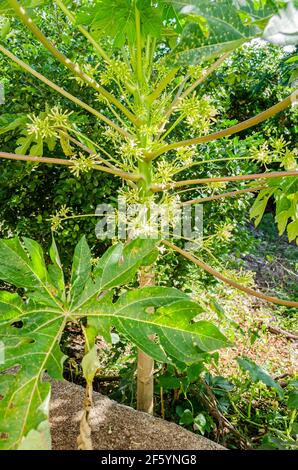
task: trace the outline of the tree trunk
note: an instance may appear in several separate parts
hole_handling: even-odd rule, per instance
[[[151,357],[144,353],[143,351],[139,350],[138,353],[138,361],[137,384],[137,408],[139,411],[143,411],[147,413],[153,414],[153,390],[154,382],[153,384],[154,361]],[[139,286],[141,287],[154,286],[154,272],[152,266],[141,268],[139,275]]]

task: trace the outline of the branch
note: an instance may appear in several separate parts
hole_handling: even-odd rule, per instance
[[[223,162],[221,161],[233,162],[241,160],[251,160],[255,158],[254,156],[244,156],[242,157],[232,157],[215,158],[207,160],[195,161],[192,163],[188,165],[182,166],[176,171],[172,174],[175,175],[196,166],[212,163]]]
[[[165,114],[163,118],[163,122],[156,137],[157,137],[158,142],[159,141],[163,131],[165,127],[168,122],[168,118],[171,114],[175,107],[183,91],[185,85],[190,77],[189,73],[184,76],[184,77],[179,86],[176,94],[168,110]]]
[[[230,52],[227,52],[221,57],[212,64],[202,75],[202,76],[192,83],[183,93],[180,98],[180,101],[184,99],[201,84],[217,69],[219,68],[221,64],[225,61],[230,54]]]
[[[204,74],[190,85],[182,94],[178,93],[174,99],[171,105],[167,111],[164,116],[164,120],[166,121],[175,109],[176,106],[178,102],[184,99],[201,84],[223,63],[230,54],[231,53],[226,53],[207,69]],[[190,76],[186,76],[187,80]]]
[[[267,330],[272,333],[275,334],[285,336],[285,338],[290,339],[296,341],[298,341],[298,335],[296,334],[283,329],[277,326],[273,326],[269,324],[266,322],[262,321],[261,324],[265,325]]]
[[[222,198],[229,197],[237,196],[241,194],[253,192],[268,188],[266,187],[268,186],[257,186],[255,187],[251,187],[224,193],[207,197],[200,198],[189,200],[180,204],[180,207],[187,206],[189,205],[203,203],[209,201],[217,200]]]
[[[86,110],[104,122],[108,125],[116,130],[127,139],[133,137],[128,132],[121,128],[115,123],[93,108],[68,92],[54,83],[38,72],[33,69],[27,64],[20,59],[15,56],[9,51],[0,44],[0,51],[16,63],[22,68],[37,78],[48,86],[56,91],[62,95],[82,108]]]
[[[174,149],[187,146],[191,146],[196,144],[208,142],[224,137],[229,136],[254,126],[262,122],[272,116],[282,111],[295,102],[297,98],[298,90],[295,90],[294,92],[282,101],[273,106],[257,115],[247,120],[223,130],[215,132],[211,134],[187,140],[181,141],[166,145],[161,148],[155,152],[151,152],[146,155],[148,159],[155,159],[160,155]]]
[[[164,90],[171,82],[177,73],[179,69],[177,68],[173,68],[175,69],[171,69],[169,73],[162,79],[153,92],[149,95],[147,99],[149,103],[153,103],[161,94]]]
[[[108,101],[112,103],[127,116],[130,121],[136,125],[140,124],[135,115],[125,108],[113,95],[82,71],[77,64],[74,63],[63,54],[53,45],[51,41],[47,39],[26,12],[24,8],[20,6],[17,0],[8,0],[10,4],[22,21],[28,28],[53,56],[57,59],[74,74],[79,77],[85,82],[96,90],[100,94],[104,96]]]
[[[27,161],[37,163],[43,163],[63,165],[68,166],[72,166],[74,162],[72,160],[68,160],[60,158],[41,157],[16,154],[9,153],[5,152],[0,152],[0,158],[8,159],[10,160]],[[132,181],[139,181],[142,177],[139,175],[131,173],[127,173],[120,170],[110,168],[99,165],[94,165],[93,169],[118,176],[125,180]]]
[[[94,151],[86,145],[82,143],[76,139],[71,136],[67,134],[68,139],[73,143],[79,147],[83,150],[91,155],[96,155],[96,158],[106,165],[107,166],[114,169],[118,169],[115,166],[108,161],[101,157],[98,153]]]
[[[142,55],[142,44],[141,29],[141,25],[140,12],[135,3],[135,16],[136,38],[136,66],[137,78],[140,84],[142,83],[143,79]]]
[[[151,190],[154,192],[158,192],[163,191],[167,189],[174,189],[178,187],[199,184],[207,184],[215,182],[243,181],[247,180],[264,179],[280,177],[298,176],[298,171],[294,171],[276,172],[262,173],[258,174],[244,175],[233,176],[219,177],[204,178],[191,180],[185,180],[164,184],[158,185],[156,184],[151,186]]]
[[[94,48],[97,52],[100,57],[104,59],[107,64],[111,63],[110,62],[110,59],[106,52],[103,49],[87,30],[86,28],[81,25],[77,25],[75,17],[71,11],[67,8],[61,0],[55,0],[55,2],[63,12],[68,19],[70,20],[72,24],[76,26],[79,30],[93,46]]]
[[[69,140],[73,143],[78,146],[91,155],[96,155],[96,158],[106,165],[108,167],[118,172],[118,168],[116,167],[108,161],[103,158],[86,145],[82,143],[76,139],[68,135]],[[132,187],[136,187],[135,183],[131,180],[126,180],[128,185]],[[106,153],[108,157],[112,158],[106,151],[99,146],[98,146],[102,152]]]
[[[247,294],[275,304],[282,305],[290,307],[298,307],[298,302],[285,300],[275,297],[271,297],[247,287],[243,286],[228,278],[227,278],[217,271],[196,257],[186,251],[171,243],[165,240],[162,240],[162,243],[180,254],[187,259],[213,276],[227,284]]]

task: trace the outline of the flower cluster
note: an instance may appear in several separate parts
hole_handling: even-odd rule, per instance
[[[70,212],[71,210],[66,205],[62,205],[58,211],[53,215],[51,216],[49,220],[51,224],[51,227],[52,231],[57,231],[61,226],[61,224],[62,220],[66,218]]]
[[[226,223],[220,226],[216,226],[216,238],[221,241],[227,241],[231,239],[233,230],[233,225],[228,223]]]
[[[71,159],[72,163],[70,167],[70,171],[77,177],[79,177],[81,173],[85,173],[91,171],[94,166],[95,161],[96,159],[96,155],[89,155],[87,156],[79,152],[79,157],[76,156],[78,155],[73,155]]]
[[[34,115],[36,114],[28,115],[29,122],[27,124],[27,131],[29,135],[33,135],[37,139],[39,138],[44,139],[53,137],[57,137],[57,133],[58,129],[69,127],[71,126],[69,118],[72,112],[64,111],[58,106],[56,106],[48,110],[47,108],[45,112],[41,112],[38,116]]]
[[[218,191],[219,190],[225,189],[227,185],[227,182],[210,182],[212,183],[208,183],[208,188],[212,190],[213,193]]]
[[[189,66],[188,69],[189,74],[192,79],[196,80],[202,77],[206,74],[207,70],[205,67],[205,70],[202,66],[198,65],[191,65],[193,66]]]
[[[94,77],[97,71],[97,66],[98,65],[94,66],[89,63],[85,63],[76,67],[81,71],[86,75],[87,75],[90,80],[90,81],[94,81]],[[87,85],[87,83],[85,80],[78,76],[74,76],[76,77],[71,77],[71,78],[76,80],[80,87],[83,87]]]
[[[141,158],[143,150],[143,149],[139,147],[137,142],[135,140],[131,139],[122,144],[120,148],[120,153],[122,156],[127,158],[132,157],[136,159],[137,159]]]
[[[191,96],[187,97],[178,104],[177,110],[185,116],[188,126],[192,129],[199,132],[201,134],[205,134],[208,132],[211,125],[216,120],[215,118],[218,112],[209,96],[203,96],[202,98],[198,98],[195,93]]]
[[[180,196],[178,194],[172,193],[166,193],[162,201],[163,206],[166,208],[167,212],[167,218],[170,226],[175,227],[181,220],[181,211],[179,210],[181,202]]]
[[[279,138],[270,138],[268,142],[261,144],[258,148],[257,146],[253,146],[250,151],[252,158],[261,163],[266,165],[275,162],[280,162],[283,167],[288,171],[292,170],[296,170],[298,167],[297,160],[298,148],[289,149],[288,144],[283,137]]]
[[[247,271],[240,268],[240,270],[224,269],[221,273],[228,278],[244,286],[251,287],[253,287],[255,284],[254,276],[255,278],[255,273],[251,271]]]
[[[194,146],[190,146],[186,147],[182,147],[176,151],[176,159],[177,159],[184,164],[182,165],[190,165],[193,161],[193,159],[196,153],[196,147]]]
[[[281,159],[281,165],[288,171],[294,170],[298,170],[297,158],[298,156],[298,149],[296,148],[292,150],[291,150],[287,148],[284,152]]]
[[[272,163],[272,162],[274,158],[274,154],[270,151],[267,143],[263,143],[261,146],[257,147],[252,147],[251,150],[251,154],[254,158],[255,160],[264,165]]]
[[[156,125],[144,125],[140,126],[140,132],[141,136],[149,139],[153,137],[154,135],[158,133],[159,127]]]
[[[57,136],[56,132],[56,128],[53,124],[50,118],[45,113],[41,113],[38,117],[34,114],[28,116],[30,122],[26,124],[28,134],[33,135],[37,139],[41,138],[42,139],[51,138]]]
[[[116,146],[118,147],[119,145],[119,143],[123,142],[123,140],[119,133],[114,129],[110,127],[106,127],[104,132],[103,133],[107,140],[108,140]]]
[[[123,60],[117,59],[111,59],[108,66],[101,74],[100,79],[100,83],[105,86],[110,84],[114,81],[117,83],[122,83],[129,82],[132,77],[131,71],[128,65]]]
[[[156,172],[155,175],[155,182],[158,183],[165,184],[171,182],[174,174],[178,167],[173,164],[173,163],[166,160],[161,160],[157,162]]]

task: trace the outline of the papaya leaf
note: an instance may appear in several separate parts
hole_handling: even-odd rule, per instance
[[[33,10],[34,8],[42,6],[50,2],[47,0],[22,0],[22,7],[27,9],[29,11]],[[10,15],[14,16],[14,10],[9,0],[0,0],[0,14]]]
[[[26,154],[31,145],[34,140],[34,136],[32,135],[27,135],[19,138],[16,142],[18,145],[15,150],[16,153],[22,154]]]
[[[102,36],[108,36],[112,38],[114,47],[122,47],[128,39],[129,44],[134,42],[136,38],[135,27],[136,16],[135,15],[135,3],[131,0],[98,0],[80,8],[76,18],[78,24],[83,24],[89,26],[95,38]],[[158,2],[154,2],[150,0],[136,0],[136,6],[140,13],[141,29],[143,35],[149,35],[153,37],[160,37],[163,29],[163,10],[159,7]]]
[[[164,362],[178,362],[191,363],[201,361],[204,353],[231,345],[214,324],[207,321],[193,321],[195,317],[203,311],[202,307],[193,301],[185,294],[173,288],[157,287],[148,287],[124,293],[114,304],[111,296],[107,296],[87,309],[88,323],[92,325],[96,325],[100,317],[108,317],[117,330],[125,335],[141,349],[155,359]],[[153,308],[157,310],[153,313],[147,313]]]
[[[126,283],[136,274],[140,266],[151,264],[157,258],[158,252],[156,248],[154,240],[147,239],[143,240],[139,239],[135,239],[126,245],[119,243],[109,248],[95,266],[91,276],[87,280],[85,287],[80,296],[73,301],[72,306],[74,310],[80,308],[84,305],[93,300],[98,293]]]
[[[250,218],[255,220],[254,221],[256,227],[257,227],[261,221],[270,198],[273,194],[275,190],[273,189],[267,189],[267,188],[260,191],[252,206],[250,210]]]
[[[298,219],[294,220],[288,224],[287,231],[289,242],[295,241],[296,240],[297,245],[298,243]]]
[[[59,254],[54,239],[50,251],[51,266],[46,265],[41,247],[36,241],[27,238],[0,240],[0,279],[24,290],[22,298],[17,293],[0,291],[0,333],[3,344],[4,364],[0,364],[0,413],[3,418],[0,425],[0,449],[49,448],[48,417],[48,407],[50,396],[50,383],[43,380],[45,370],[53,378],[62,380],[62,373],[64,357],[60,350],[59,344],[66,322],[88,318],[88,324],[85,328],[89,351],[82,362],[86,379],[91,382],[98,365],[95,348],[91,347],[97,335],[103,335],[109,339],[111,327],[122,333],[148,354],[159,361],[185,364],[200,362],[207,352],[230,345],[226,339],[214,324],[196,318],[204,309],[183,293],[175,289],[156,287],[133,290],[120,296],[115,302],[113,289],[131,281],[140,267],[154,261],[157,255],[155,241],[136,239],[125,245],[121,243],[111,247],[95,265],[91,261],[91,253],[84,236],[75,248],[71,278],[71,282],[65,282]]]
[[[195,65],[204,61],[215,58],[227,52],[234,50],[242,44],[256,37],[261,36],[262,32],[268,21],[277,10],[276,6],[270,3],[264,7],[257,6],[255,2],[239,2],[232,0],[219,0],[215,2],[211,2],[208,0],[172,0],[172,4],[177,8],[186,23],[178,42],[177,46],[169,56],[167,60],[175,66],[180,65]]]
[[[0,135],[5,133],[10,132],[19,128],[24,128],[25,125],[27,121],[27,116],[21,114],[15,115],[6,114],[2,114],[0,117]]]
[[[73,260],[72,268],[71,281],[71,285],[70,294],[74,304],[75,302],[84,289],[86,283],[90,277],[91,271],[91,253],[85,237],[83,236],[77,245],[75,249]]]
[[[31,146],[29,154],[33,156],[42,156],[43,154],[43,139],[40,137],[38,137],[35,144]]]
[[[4,438],[0,439],[0,449],[15,449],[24,443],[23,438],[32,439],[31,430],[40,431],[39,426],[48,419],[48,408],[50,388],[50,384],[42,381],[43,372],[47,370],[54,377],[62,379],[62,366],[64,358],[59,348],[60,337],[65,324],[65,316],[62,309],[55,309],[31,302],[27,304],[16,294],[1,292],[0,297],[0,304],[1,318],[0,322],[1,336],[4,346],[5,362],[0,367],[0,371],[8,372],[0,379],[0,392],[3,398],[0,402],[0,413],[1,417],[0,432]],[[2,315],[3,304],[5,306],[4,315]],[[11,369],[17,367],[17,371]]]

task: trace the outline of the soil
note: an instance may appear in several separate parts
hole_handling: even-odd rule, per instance
[[[286,373],[291,376],[297,373],[298,355],[298,341],[289,339],[282,335],[271,333],[265,326],[269,324],[274,325],[278,325],[276,310],[264,302],[257,299],[253,299],[242,295],[237,295],[225,303],[225,308],[231,318],[242,328],[242,332],[235,332],[233,339],[234,344],[232,348],[228,348],[220,351],[220,358],[218,371],[225,376],[240,374],[235,358],[238,356],[247,356],[259,365],[264,367],[274,377],[280,376]]]
[[[92,431],[92,441],[94,450],[135,450],[139,449],[146,450],[225,450],[225,448],[203,437],[190,432],[177,425],[138,411],[126,406],[121,405],[94,391],[93,398],[93,406],[90,416],[90,424]],[[52,435],[53,450],[77,450],[77,437],[79,433],[79,424],[82,412],[82,406],[85,396],[85,391],[83,387],[65,381],[61,382],[51,379],[52,389],[52,395],[50,405],[50,419]]]

